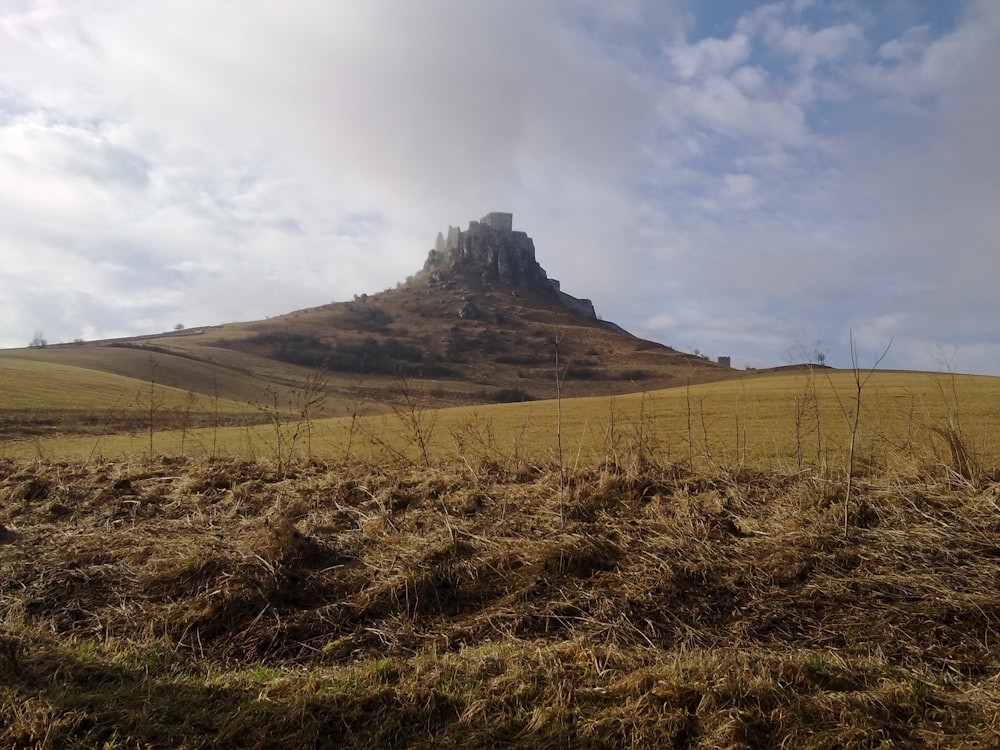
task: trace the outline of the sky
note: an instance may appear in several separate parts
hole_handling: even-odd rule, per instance
[[[681,350],[730,356],[735,368],[782,365],[821,352],[831,366],[850,367],[852,339],[859,366],[871,365],[889,345],[882,367],[1000,375],[1000,2],[993,0],[503,0],[0,0],[0,347],[24,347],[39,331],[50,344],[259,319],[389,288],[420,269],[438,232],[496,211],[513,212],[515,227],[533,237],[540,265],[573,296],[591,298],[601,318]]]

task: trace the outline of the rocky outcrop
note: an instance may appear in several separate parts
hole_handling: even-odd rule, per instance
[[[524,232],[512,230],[512,213],[490,213],[479,221],[471,221],[466,232],[454,227],[449,227],[447,234],[439,233],[434,248],[430,253],[424,269],[441,277],[456,273],[473,274],[483,283],[491,284],[497,283],[527,289],[541,289],[547,287],[548,277],[536,260],[533,240]]]
[[[457,276],[465,276],[487,285],[499,284],[549,294],[570,309],[585,317],[596,319],[596,313],[590,300],[575,298],[560,290],[559,282],[549,278],[536,259],[533,240],[523,231],[513,231],[513,217],[511,213],[493,212],[476,221],[471,221],[467,230],[463,231],[456,227],[449,227],[447,233],[439,233],[424,265],[430,286],[450,286]]]

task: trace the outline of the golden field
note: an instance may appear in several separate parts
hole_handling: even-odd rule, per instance
[[[809,368],[782,373],[748,373],[744,378],[613,397],[565,398],[520,403],[434,409],[425,388],[401,381],[388,414],[369,414],[387,407],[357,399],[352,417],[324,418],[322,402],[305,414],[294,390],[282,400],[260,401],[255,405],[226,402],[226,408],[265,423],[228,427],[211,423],[216,402],[200,397],[191,411],[206,426],[168,429],[184,394],[165,392],[153,415],[153,453],[168,455],[186,454],[271,459],[359,457],[369,461],[402,457],[419,462],[460,458],[503,461],[515,458],[561,463],[564,467],[630,460],[685,461],[711,465],[842,468],[849,452],[859,394],[854,372]],[[990,466],[1000,460],[1000,378],[944,374],[875,371],[859,373],[863,381],[854,456],[872,465],[952,460],[957,438],[971,458]],[[117,457],[149,452],[149,409],[138,411],[130,433],[102,436],[96,453],[94,435],[6,440],[2,451],[11,456],[61,458],[93,456]],[[107,403],[115,396],[112,388],[100,397]]]

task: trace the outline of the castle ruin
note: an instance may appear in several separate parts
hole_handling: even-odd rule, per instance
[[[576,298],[561,291],[559,282],[549,278],[543,268],[536,262],[534,242],[524,231],[513,231],[513,213],[491,212],[477,221],[471,221],[466,231],[449,226],[447,233],[439,233],[424,265],[424,271],[430,273],[429,284],[434,285],[443,282],[444,278],[456,272],[476,275],[482,284],[500,284],[552,294],[566,307],[585,317],[596,319],[596,313],[590,300]]]

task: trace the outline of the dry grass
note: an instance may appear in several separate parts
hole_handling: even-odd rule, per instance
[[[972,481],[942,467],[872,471],[855,479],[848,536],[842,530],[845,479],[808,472],[692,468],[675,462],[634,461],[561,473],[556,466],[468,457],[467,462],[434,465],[303,462],[283,469],[262,461],[44,462],[2,460],[0,471],[0,745],[15,747],[626,747],[733,748],[990,747],[1000,743],[1000,594],[1000,473],[981,470]]]

